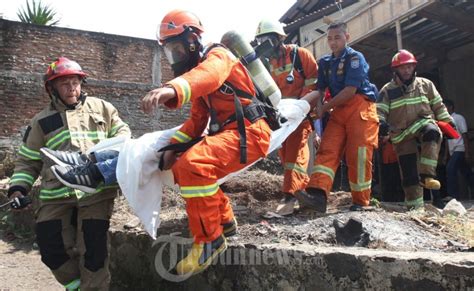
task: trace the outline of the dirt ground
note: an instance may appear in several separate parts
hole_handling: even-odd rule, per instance
[[[256,169],[243,173],[222,185],[223,190],[230,196],[239,225],[238,235],[230,239],[236,243],[246,245],[268,244],[275,243],[294,245],[303,243],[318,246],[333,246],[337,244],[333,224],[335,219],[344,222],[351,218],[355,218],[361,221],[364,228],[371,237],[367,248],[380,248],[389,250],[451,252],[464,251],[474,251],[474,209],[471,202],[463,202],[468,212],[464,217],[439,217],[428,211],[418,212],[406,212],[402,206],[395,203],[382,203],[368,211],[358,212],[348,212],[351,203],[350,192],[335,192],[329,197],[328,212],[323,215],[307,210],[299,210],[293,216],[267,219],[262,216],[269,211],[273,211],[282,195],[279,191],[283,176]],[[12,213],[0,212],[0,291],[9,290],[63,290],[61,285],[56,282],[50,272],[41,262],[30,226],[25,228],[20,228],[12,222]],[[158,232],[164,234],[179,232],[187,236],[187,220],[184,208],[184,202],[177,192],[166,189],[163,199],[161,217],[162,222]],[[143,232],[143,229],[136,219],[123,196],[119,196],[116,201],[111,227],[132,232]],[[0,197],[0,202],[5,201],[5,197]]]

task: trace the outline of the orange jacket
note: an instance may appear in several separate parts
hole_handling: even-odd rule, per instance
[[[282,98],[298,98],[303,96],[309,92],[316,89],[316,85],[318,70],[317,62],[311,53],[306,49],[299,46],[297,50],[302,66],[304,73],[304,78],[295,68],[293,71],[294,77],[294,81],[291,85],[287,83],[286,78],[292,67],[293,60],[291,51],[294,49],[295,45],[283,45],[284,51],[284,57],[276,58],[272,56],[269,60],[270,68],[270,73],[280,89],[282,94]]]
[[[172,86],[177,93],[177,97],[167,102],[165,105],[171,108],[179,108],[188,102],[191,102],[191,111],[189,119],[185,121],[183,125],[171,139],[171,143],[176,143],[187,142],[202,135],[207,125],[210,114],[209,98],[211,98],[212,107],[216,112],[218,122],[221,124],[235,113],[234,96],[232,93],[225,93],[220,90],[225,81],[230,82],[234,87],[255,96],[255,90],[251,79],[246,69],[232,53],[223,47],[215,47],[209,51],[206,58],[200,62],[197,66],[188,72],[168,82],[167,85]],[[244,107],[251,103],[251,99],[239,98]],[[237,128],[235,121],[225,128]]]

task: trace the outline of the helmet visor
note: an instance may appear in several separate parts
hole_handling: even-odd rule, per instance
[[[175,41],[170,41],[163,44],[164,50],[166,57],[171,65],[188,60],[189,56],[187,51],[182,41],[178,40],[173,40]]]

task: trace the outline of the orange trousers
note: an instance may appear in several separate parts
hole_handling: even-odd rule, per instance
[[[283,192],[293,195],[296,191],[305,189],[306,186],[309,181],[309,177],[307,173],[307,170],[310,157],[310,153],[308,143],[308,138],[312,131],[312,128],[309,120],[305,119],[299,126],[285,141],[282,145],[282,147],[279,151],[280,158],[284,168],[284,177],[282,189]]]
[[[222,225],[232,220],[234,215],[228,198],[219,187],[218,180],[229,174],[239,170],[261,158],[266,156],[269,147],[271,131],[265,120],[261,119],[252,124],[246,122],[247,148],[247,164],[240,164],[239,135],[237,129],[226,129],[212,136],[208,136],[185,152],[177,161],[172,168],[176,183],[180,186],[181,195],[186,201],[186,208],[190,229],[196,243],[212,241],[221,235],[223,230]]]
[[[377,147],[378,137],[378,119],[376,111],[376,103],[369,101],[363,94],[356,94],[346,103],[335,108],[332,113],[323,134],[320,147],[318,150],[313,168],[311,172],[311,177],[307,187],[323,189],[327,196],[332,188],[335,173],[345,152],[346,162],[348,166],[348,173],[353,203],[364,206],[369,205],[371,191],[372,173],[372,161],[373,149]]]

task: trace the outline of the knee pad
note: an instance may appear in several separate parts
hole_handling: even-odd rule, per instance
[[[422,130],[422,141],[425,142],[438,142],[441,136],[437,126],[433,124],[427,124]]]
[[[105,260],[108,256],[107,243],[107,235],[109,227],[109,220],[93,219],[88,219],[82,221],[82,228],[83,232],[86,251],[84,255],[84,266],[93,273],[104,267]]]
[[[52,270],[56,270],[70,259],[69,255],[66,252],[62,235],[62,224],[61,220],[53,220],[49,221],[40,222],[36,224],[36,230],[37,242],[40,250],[41,258],[42,262]]]
[[[399,156],[399,162],[402,172],[402,183],[404,187],[415,185],[419,185],[419,176],[417,166],[417,155],[415,154],[406,154],[408,155],[403,155]]]

